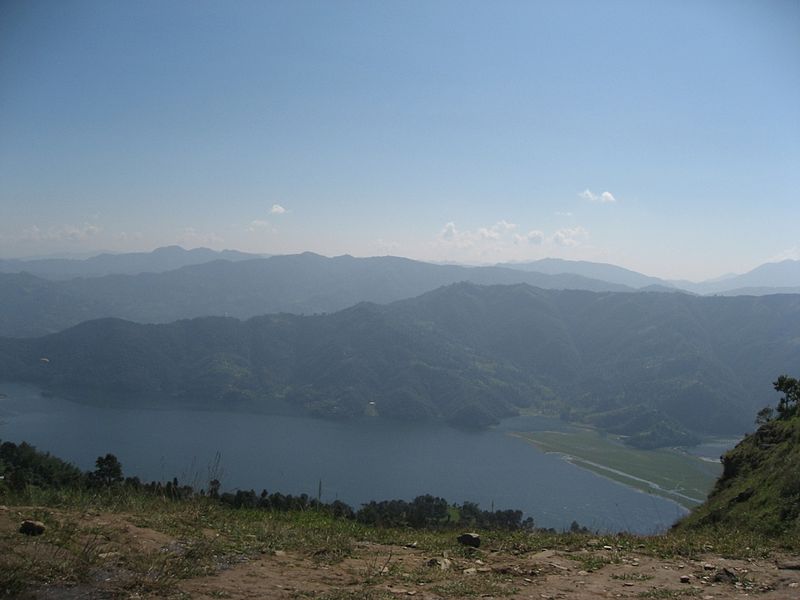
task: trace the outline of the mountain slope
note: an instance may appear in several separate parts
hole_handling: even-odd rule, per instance
[[[746,273],[729,277],[719,280],[711,280],[699,283],[683,282],[672,282],[683,288],[693,292],[702,294],[751,295],[760,295],[791,292],[800,287],[800,260],[787,259],[779,262],[765,263]]]
[[[244,321],[218,317],[179,321],[164,325],[141,325],[116,319],[96,320],[41,339],[0,339],[0,379],[32,381],[60,391],[116,397],[127,392],[136,403],[147,398],[166,404],[297,412],[350,418],[375,412],[393,418],[437,420],[483,426],[527,406],[568,413],[572,419],[593,423],[606,430],[632,436],[637,445],[647,447],[678,442],[691,432],[739,434],[761,403],[757,393],[778,369],[789,369],[800,360],[800,296],[704,298],[675,294],[596,293],[566,290],[544,290],[523,285],[485,287],[461,283],[388,305],[362,303],[337,313],[313,316],[269,315]]]
[[[114,254],[105,253],[86,259],[12,259],[0,260],[0,272],[11,273],[20,273],[25,272],[45,279],[56,280],[64,280],[79,277],[97,277],[113,274],[135,274],[149,272],[161,272],[220,259],[233,261],[258,258],[259,255],[230,250],[216,251],[202,247],[186,250],[179,246],[159,247],[151,252],[141,252]]]
[[[724,471],[706,502],[680,523],[679,528],[697,528],[710,525],[757,531],[769,536],[790,535],[800,535],[800,413],[789,418],[773,420],[764,424],[723,456]]]
[[[568,288],[601,291],[625,291],[631,288],[571,275],[549,275],[489,267],[473,268],[437,265],[393,257],[356,258],[348,256],[329,258],[309,253],[233,262],[220,260],[165,272],[72,279],[68,281],[48,282],[25,278],[26,291],[21,291],[21,275],[0,273],[0,336],[35,336],[57,331],[91,318],[116,317],[142,322],[164,323],[179,319],[215,315],[227,315],[243,318],[274,312],[305,314],[337,311],[362,301],[385,303],[416,296],[444,285],[464,281],[480,284],[502,284],[525,283],[545,288]]]
[[[636,288],[643,288],[649,286],[661,286],[665,288],[674,288],[672,284],[664,280],[646,275],[621,267],[611,264],[586,261],[569,260],[554,258],[545,258],[539,260],[521,263],[504,263],[497,265],[499,266],[549,274],[573,274]]]

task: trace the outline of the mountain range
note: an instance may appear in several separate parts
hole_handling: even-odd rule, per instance
[[[800,295],[701,297],[684,294],[593,292],[577,290],[546,290],[526,285],[481,286],[461,282],[385,306],[363,302],[333,314],[304,316],[284,314],[262,316],[243,321],[228,317],[208,317],[150,326],[117,319],[93,320],[61,332],[38,338],[0,340],[0,380],[29,381],[57,391],[93,397],[100,403],[129,398],[134,404],[149,401],[162,406],[290,412],[331,417],[358,418],[375,413],[392,418],[432,420],[470,426],[486,426],[525,407],[559,413],[568,420],[590,423],[608,431],[627,435],[631,443],[644,447],[694,442],[694,434],[739,434],[749,427],[768,383],[780,372],[791,372],[800,362]]]
[[[618,284],[637,289],[652,286],[662,286],[666,289],[676,287],[667,281],[654,277],[649,276],[611,264],[586,261],[579,261],[551,258],[547,258],[536,261],[517,263],[500,263],[499,266],[549,274],[561,274],[568,273]]]
[[[219,315],[243,318],[274,312],[309,314],[333,312],[363,301],[385,303],[412,297],[461,280],[483,285],[524,283],[547,289],[572,289],[627,292],[644,291],[704,293],[704,289],[720,295],[759,295],[800,292],[800,261],[767,264],[744,275],[698,284],[668,282],[609,264],[555,259],[481,267],[433,264],[396,257],[355,258],[348,255],[330,258],[310,253],[262,258],[237,251],[216,252],[205,248],[189,250],[169,246],[150,253],[102,255],[86,260],[53,259],[28,261],[0,261],[0,270],[18,271],[0,274],[0,336],[35,336],[55,332],[93,318],[114,317],[149,323],[162,323],[184,318]]]
[[[629,287],[569,274],[551,275],[497,267],[466,267],[451,265],[438,265],[394,257],[355,258],[350,256],[330,258],[310,253],[237,261],[217,260],[160,273],[143,273],[136,275],[112,275],[56,281],[45,280],[27,273],[0,274],[0,336],[35,336],[57,331],[92,318],[115,317],[141,322],[158,323],[202,316],[225,315],[243,318],[274,312],[305,314],[333,312],[363,301],[385,303],[416,296],[444,285],[464,281],[487,285],[526,283],[548,289],[586,289],[596,291],[634,291]]]
[[[800,260],[787,259],[779,262],[765,263],[746,273],[740,275],[732,274],[700,282],[693,282],[685,280],[666,280],[649,276],[611,264],[550,258],[546,258],[537,261],[521,263],[503,263],[499,266],[543,273],[556,274],[568,273],[648,291],[681,291],[704,295],[763,295],[779,293],[800,293]]]
[[[158,248],[150,252],[141,252],[114,254],[104,253],[85,259],[59,258],[25,259],[0,259],[0,273],[18,273],[25,272],[45,279],[64,280],[79,277],[97,277],[114,274],[136,274],[149,272],[156,273],[177,269],[186,266],[204,263],[222,259],[232,261],[264,257],[262,255],[246,253],[233,250],[216,251],[202,247],[186,250],[179,246],[167,246]]]

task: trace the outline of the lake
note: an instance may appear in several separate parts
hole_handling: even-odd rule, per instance
[[[227,412],[107,408],[82,404],[55,397],[44,398],[35,386],[2,383],[0,402],[0,440],[18,442],[23,440],[86,469],[93,469],[96,457],[111,452],[118,457],[127,476],[137,475],[143,480],[168,480],[176,477],[182,482],[204,487],[212,476],[221,479],[223,490],[260,489],[316,496],[320,480],[324,501],[341,500],[356,508],[368,500],[411,499],[426,492],[456,502],[473,501],[485,509],[521,509],[541,527],[568,528],[573,519],[593,530],[650,533],[660,532],[685,513],[685,509],[672,501],[633,489],[573,465],[556,454],[547,454],[509,433],[523,431],[564,430],[569,427],[556,419],[530,416],[513,418],[488,431],[467,432],[440,425],[401,423],[377,419],[343,422],[297,417]]]

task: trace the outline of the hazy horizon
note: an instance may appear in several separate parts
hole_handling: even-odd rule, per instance
[[[237,248],[211,248],[207,246],[195,246],[191,247],[178,244],[170,244],[147,249],[114,251],[110,250],[98,250],[73,253],[69,252],[13,257],[8,257],[8,260],[30,261],[56,259],[77,260],[84,260],[105,255],[116,255],[134,253],[148,254],[164,248],[177,247],[185,251],[200,250],[212,250],[216,252],[245,252]],[[444,265],[453,265],[469,267],[495,266],[505,264],[526,264],[541,260],[556,260],[579,261],[582,259],[564,259],[553,256],[547,256],[535,259],[512,260],[500,262],[481,262],[441,261],[417,259],[396,254],[368,255],[355,255],[348,253],[332,255],[314,252],[327,258],[335,258],[345,256],[351,256],[358,258],[393,257]],[[687,281],[695,283],[710,282],[722,280],[744,274],[746,270],[735,272],[728,272],[704,279],[691,280],[686,278],[662,278],[666,281]],[[281,256],[311,252],[307,250],[296,253],[273,254],[265,253],[251,253],[255,256],[266,258],[274,256]],[[780,262],[786,260],[800,260],[793,257],[779,257],[767,263]],[[659,277],[650,273],[642,272],[643,276]],[[638,272],[620,264],[612,265]],[[584,261],[599,264],[613,264],[597,261]],[[7,258],[0,256],[0,261]]]
[[[142,251],[173,244],[269,254],[394,255],[432,262],[487,264],[552,257],[608,263],[666,279],[704,280],[786,258],[800,259],[797,225],[800,209],[800,4],[791,1],[587,2],[488,3],[439,1],[431,3],[303,2],[281,3],[162,2],[112,3],[86,0],[60,3],[10,1],[0,5],[0,257]]]

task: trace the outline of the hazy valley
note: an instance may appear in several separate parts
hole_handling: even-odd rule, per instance
[[[670,292],[607,291],[621,286],[572,274],[541,274],[503,268],[470,268],[433,265],[400,259],[328,259],[311,254],[234,262],[221,260],[158,274],[103,276],[56,283],[33,279],[23,274],[5,276],[39,283],[3,297],[6,323],[29,312],[31,324],[48,322],[42,301],[63,310],[71,301],[52,294],[51,285],[99,286],[83,292],[80,311],[87,322],[45,337],[0,340],[0,376],[7,381],[28,381],[58,392],[89,396],[100,404],[126,402],[125,397],[153,397],[158,405],[358,418],[371,415],[417,421],[441,421],[468,427],[484,427],[526,409],[544,412],[627,436],[629,443],[642,447],[695,444],[702,435],[739,435],[751,426],[753,415],[764,403],[763,388],[778,372],[790,372],[800,359],[800,295],[706,297]],[[137,319],[122,307],[117,310],[134,321],[160,321],[204,314],[229,314],[246,317],[262,308],[283,312],[241,320],[231,317],[203,317],[156,325],[100,317],[110,309],[98,307],[113,293],[115,301],[153,316]],[[404,300],[390,301],[462,277],[491,283],[520,276],[561,289],[545,289],[520,282],[506,285],[451,284]],[[331,313],[325,310],[348,302],[355,305]],[[581,284],[595,290],[566,289]]]

